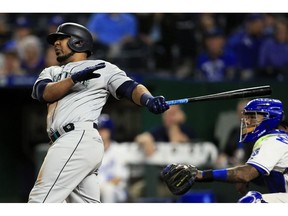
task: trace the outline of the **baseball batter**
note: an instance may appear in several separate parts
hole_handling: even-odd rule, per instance
[[[247,144],[254,143],[253,151],[247,162],[243,165],[225,169],[211,170],[198,170],[194,165],[176,164],[171,164],[164,168],[161,174],[168,187],[172,193],[177,195],[186,193],[195,182],[202,182],[217,181],[237,183],[239,192],[246,194],[243,190],[249,182],[265,182],[269,190],[270,194],[262,194],[256,191],[250,191],[237,202],[242,203],[255,203],[259,202],[284,203],[288,203],[288,132],[282,128],[284,114],[281,101],[274,99],[262,98],[252,100],[244,107],[241,128],[241,142]]]
[[[44,69],[40,74],[33,87],[32,94],[32,98],[36,99],[46,104],[48,108],[47,119],[47,133],[51,140],[51,145],[44,160],[33,188],[30,193],[28,202],[36,203],[84,202],[100,202],[100,194],[99,183],[97,173],[102,161],[104,151],[103,142],[97,130],[97,120],[110,94],[117,99],[126,98],[138,105],[147,107],[150,112],[157,114],[165,112],[169,107],[163,96],[159,96],[153,97],[145,86],[136,82],[127,76],[125,72],[120,69],[115,65],[103,60],[88,60],[87,58],[91,55],[93,42],[92,36],[86,27],[75,23],[64,23],[58,27],[56,32],[48,35],[47,39],[48,43],[54,46],[55,52],[60,66],[54,66]]]

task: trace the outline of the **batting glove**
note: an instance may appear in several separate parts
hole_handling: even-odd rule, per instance
[[[88,67],[81,71],[75,73],[71,75],[71,78],[73,81],[75,83],[91,79],[100,77],[101,75],[98,73],[94,73],[94,71],[104,68],[106,66],[104,62],[103,62],[96,65]]]
[[[169,105],[166,102],[164,97],[163,96],[159,96],[153,97],[154,96],[147,94],[145,94],[141,96],[141,100],[140,101],[142,105],[147,107],[149,111],[155,114],[159,114],[164,112],[169,109]]]

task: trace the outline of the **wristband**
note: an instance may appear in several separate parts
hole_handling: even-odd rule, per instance
[[[147,104],[150,98],[151,100],[153,97],[153,96],[147,93],[145,93],[141,96],[140,100],[140,104],[143,106],[147,106]]]
[[[227,169],[221,169],[219,170],[204,170],[202,173],[202,177],[201,181],[205,182],[218,181],[227,181]]]
[[[222,169],[218,170],[213,170],[213,174],[214,180],[219,181],[226,181],[227,179],[227,169]]]

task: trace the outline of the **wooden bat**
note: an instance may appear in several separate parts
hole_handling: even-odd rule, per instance
[[[165,101],[170,105],[183,104],[188,103],[204,101],[223,100],[227,99],[246,98],[250,97],[267,96],[271,95],[272,91],[271,87],[269,85],[263,86],[262,86],[246,88],[228,91],[212,94],[195,97],[179,99]]]

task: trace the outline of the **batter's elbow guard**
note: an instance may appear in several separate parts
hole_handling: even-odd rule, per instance
[[[132,95],[133,91],[135,88],[139,83],[135,82],[137,81],[130,80],[125,82],[119,87],[118,88],[116,91],[117,96],[121,98],[124,97],[133,102],[134,102],[132,98]]]
[[[42,103],[47,103],[49,102],[45,100],[44,97],[43,98],[45,88],[50,81],[51,83],[51,80],[47,79],[43,80],[42,80],[37,83],[35,87],[36,98]]]

